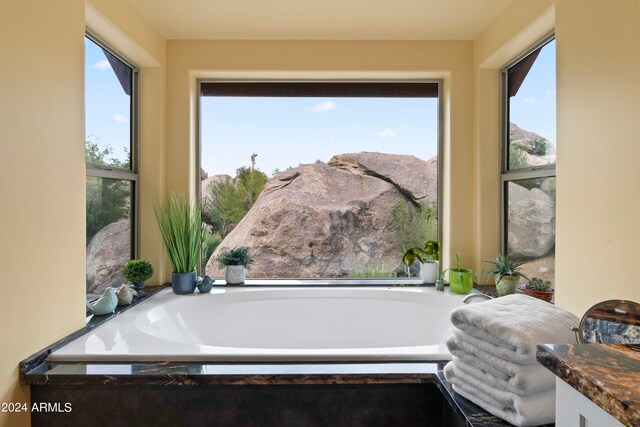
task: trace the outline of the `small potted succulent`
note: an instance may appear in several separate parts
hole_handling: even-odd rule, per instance
[[[551,285],[550,281],[534,277],[535,278],[530,279],[527,284],[522,285],[517,289],[524,294],[530,296],[549,302],[551,302],[554,294],[554,290]]]
[[[451,292],[457,294],[469,294],[473,288],[473,273],[472,269],[460,268],[460,253],[456,253],[456,268],[449,268],[441,273],[440,280],[443,278],[445,273],[449,270],[449,284]]]
[[[227,284],[235,285],[244,283],[245,279],[245,271],[248,266],[254,262],[249,253],[250,249],[246,246],[239,247],[236,247],[230,250],[221,252],[217,258],[220,268],[225,268],[225,279]]]
[[[412,265],[416,259],[420,261],[421,269],[421,277],[423,283],[435,283],[438,278],[439,270],[439,262],[441,254],[441,246],[439,242],[431,240],[425,244],[424,248],[416,247],[410,247],[405,253],[402,259],[403,263],[408,267]]]
[[[142,289],[144,288],[144,282],[152,277],[153,273],[153,268],[150,262],[144,259],[138,260],[134,259],[129,261],[125,266],[123,270],[123,276],[127,281],[131,283],[140,296],[143,295]]]
[[[521,277],[528,279],[520,270],[520,268],[524,263],[510,259],[507,255],[498,254],[496,258],[486,262],[493,265],[493,269],[487,272],[487,276],[494,275],[495,279],[496,290],[499,296],[502,296],[515,293]]]

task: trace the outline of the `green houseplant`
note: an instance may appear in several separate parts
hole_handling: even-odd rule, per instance
[[[548,302],[552,301],[554,290],[551,285],[550,281],[534,277],[529,280],[527,284],[522,285],[517,289],[523,294],[537,298]]]
[[[123,270],[123,277],[132,284],[134,289],[138,292],[139,296],[144,286],[144,282],[152,277],[153,273],[153,268],[150,262],[142,259],[140,260],[133,259],[126,264]]]
[[[452,293],[461,294],[468,294],[473,288],[473,273],[472,269],[460,268],[460,253],[456,253],[456,268],[450,268],[442,272],[441,276],[441,280],[447,271],[449,272],[449,285]]]
[[[410,247],[405,253],[402,259],[403,262],[408,268],[414,263],[416,259],[421,262],[421,275],[423,283],[435,283],[438,277],[439,269],[439,263],[441,255],[441,246],[438,241],[430,240],[425,245],[423,248],[419,247]]]
[[[196,274],[195,270],[205,229],[201,219],[200,205],[197,203],[191,204],[185,196],[173,192],[166,200],[154,206],[154,211],[169,258],[173,270],[172,279],[172,289],[175,294],[189,294],[194,292],[196,284]]]
[[[242,246],[221,252],[217,258],[220,267],[225,269],[225,279],[227,284],[243,284],[245,280],[245,271],[248,266],[254,262],[250,255],[250,249],[246,246]]]
[[[499,255],[495,258],[485,262],[490,264],[494,267],[486,274],[489,276],[493,275],[495,279],[496,290],[499,296],[502,296],[515,293],[521,277],[528,279],[521,271],[520,268],[523,262],[515,261],[511,259],[506,255],[497,254]]]

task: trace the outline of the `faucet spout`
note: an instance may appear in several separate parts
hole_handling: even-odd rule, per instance
[[[479,292],[475,292],[468,295],[463,298],[463,303],[467,304],[474,298],[482,298],[486,300],[492,299],[494,298],[486,294]]]

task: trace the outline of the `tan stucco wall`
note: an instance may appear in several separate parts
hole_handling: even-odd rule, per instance
[[[195,82],[197,77],[236,78],[240,77],[261,78],[320,79],[343,78],[374,78],[383,79],[431,77],[445,79],[445,146],[445,164],[444,195],[451,194],[444,202],[444,220],[445,265],[450,254],[461,251],[466,262],[471,264],[473,257],[471,249],[472,155],[471,145],[473,124],[472,119],[472,42],[442,41],[198,41],[167,41],[167,149],[166,154],[167,190],[195,192],[195,121],[197,96]],[[456,188],[450,193],[446,188]]]
[[[555,25],[557,43],[557,202],[556,235],[556,303],[580,315],[592,304],[612,297],[640,301],[640,287],[628,272],[638,254],[637,243],[640,239],[640,170],[637,166],[640,150],[638,139],[640,127],[640,8],[636,0],[617,0],[613,2],[573,0],[548,1],[517,0],[474,42],[475,114],[476,132],[474,136],[475,169],[474,218],[474,248],[477,260],[491,257],[498,248],[497,229],[499,178],[497,171],[499,148],[498,69]],[[549,26],[550,16],[556,22]]]
[[[18,385],[18,362],[32,353],[82,326],[85,318],[84,302],[85,274],[85,201],[83,63],[84,3],[80,0],[57,2],[35,0],[27,2],[0,2],[0,140],[0,272],[0,324],[2,328],[2,341],[0,353],[0,402],[29,402],[28,388]],[[29,425],[28,414],[0,413],[0,426]]]
[[[97,0],[88,6],[81,0],[58,2],[32,0],[0,3],[0,197],[0,291],[0,323],[3,327],[0,355],[0,402],[29,402],[29,388],[18,384],[18,362],[24,358],[83,326],[85,321],[85,261],[84,52],[85,6],[93,7],[91,19],[99,18],[102,36],[141,67],[141,139],[142,159],[140,180],[143,195],[141,210],[141,255],[160,265],[163,256],[151,210],[151,200],[162,193],[164,185],[163,159],[164,125],[164,41],[134,11],[126,0],[110,1]],[[0,413],[0,427],[29,425],[28,414]],[[109,14],[122,26],[115,28]],[[154,279],[156,283],[164,279],[158,275]]]

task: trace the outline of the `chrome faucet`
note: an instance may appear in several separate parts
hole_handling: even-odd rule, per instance
[[[468,295],[463,298],[463,303],[467,304],[471,301],[470,300],[477,297],[486,299],[487,300],[492,299],[494,298],[486,294],[479,292],[475,292]]]

